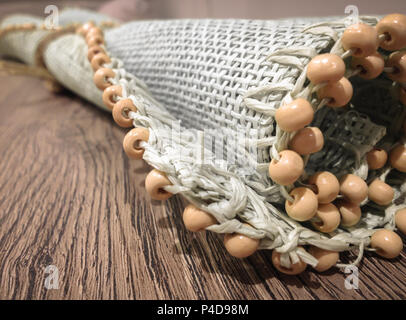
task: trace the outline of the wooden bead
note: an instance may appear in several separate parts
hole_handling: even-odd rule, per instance
[[[123,141],[123,147],[125,152],[129,158],[138,160],[143,158],[144,150],[140,145],[140,142],[145,141],[143,142],[148,142],[149,138],[149,130],[145,128],[138,127],[133,129],[127,133]]]
[[[365,57],[370,55],[377,51],[378,47],[378,35],[376,29],[373,27],[362,23],[358,23],[348,27],[344,32],[341,39],[344,50],[352,50],[352,56],[357,57]]]
[[[85,38],[87,43],[90,39],[90,38],[96,36],[103,37],[103,33],[101,29],[97,27],[92,27],[86,34]]]
[[[396,226],[402,233],[406,235],[406,208],[399,210],[396,212],[395,219]]]
[[[317,198],[313,191],[308,188],[303,187],[299,187],[294,189],[290,192],[290,196],[294,199],[293,203],[288,200],[285,201],[285,209],[288,215],[293,219],[297,221],[306,221],[312,219],[315,215],[318,207],[318,203]]]
[[[233,233],[231,234],[229,233],[224,236],[224,245],[229,254],[237,258],[245,258],[251,255],[256,252],[261,240],[248,237],[245,235],[237,233]]]
[[[351,62],[351,66],[355,69],[360,68],[361,72],[358,74],[361,78],[368,79],[374,79],[380,75],[383,71],[385,64],[384,60],[381,55],[377,52],[373,53],[373,54],[366,57],[353,57]]]
[[[91,61],[91,65],[93,70],[95,71],[102,67],[103,65],[111,62],[110,58],[104,53],[99,53],[95,55],[94,56]]]
[[[185,226],[189,231],[196,232],[202,231],[208,227],[217,223],[217,220],[210,214],[200,209],[193,204],[189,204],[185,209],[183,213],[183,221]]]
[[[388,156],[386,151],[382,149],[374,148],[366,154],[366,159],[370,170],[374,170],[382,168],[385,164],[387,160]]]
[[[300,98],[292,101],[292,102],[282,106],[276,110],[275,119],[279,127],[283,130],[287,132],[291,132],[296,131],[304,127],[312,122],[314,115],[314,111],[310,103],[304,99]]]
[[[135,112],[137,112],[137,108],[134,105],[131,99],[122,99],[114,104],[112,115],[115,122],[121,127],[127,128],[132,126],[133,124],[133,119],[129,118],[128,114],[130,111]],[[112,86],[106,89],[107,90],[115,86]]]
[[[405,106],[406,106],[406,89],[401,87],[400,85],[399,87],[399,99],[401,103]],[[406,124],[406,120],[404,123],[404,127]],[[406,130],[403,131],[406,132]]]
[[[356,225],[359,221],[361,217],[361,210],[358,204],[355,204],[346,200],[339,200],[335,203],[340,213],[341,217],[341,225],[345,227],[350,227]]]
[[[392,201],[394,197],[394,192],[393,188],[381,180],[379,179],[375,179],[369,186],[368,196],[370,200],[374,202],[379,205],[384,206],[388,205],[393,202]]]
[[[100,68],[95,72],[93,80],[97,88],[101,90],[105,90],[108,87],[112,85],[109,81],[108,83],[108,78],[114,78],[115,76],[115,74],[113,70],[109,68]]]
[[[325,82],[336,82],[340,80],[344,76],[345,70],[345,65],[343,60],[340,56],[333,54],[327,53],[325,54],[317,55],[310,61],[307,67],[307,77],[313,84],[317,84]]]
[[[157,200],[165,200],[171,197],[173,194],[163,189],[164,187],[172,185],[172,184],[163,172],[153,169],[147,176],[145,182],[145,186],[148,193],[152,199]]]
[[[361,178],[355,175],[351,174],[347,174],[340,179],[340,192],[346,199],[355,204],[359,204],[367,198],[368,194],[368,187],[365,181]]]
[[[112,85],[104,89],[102,97],[104,103],[109,110],[111,110],[113,109],[115,104],[117,101],[117,97],[121,97],[122,95],[122,87],[118,85]]]
[[[327,98],[331,100],[326,104],[331,107],[343,107],[348,104],[352,97],[353,93],[353,89],[352,85],[347,78],[343,77],[338,82],[330,83],[325,86],[321,87],[317,92],[319,99],[323,99]]]
[[[90,47],[96,45],[100,45],[104,44],[104,40],[102,36],[98,35],[93,35],[95,36],[90,37],[86,40],[88,47]]]
[[[380,47],[384,49],[389,51],[393,51],[398,50],[406,46],[406,16],[401,14],[390,14],[381,19],[376,26],[377,31],[379,35],[385,35],[386,39],[380,43]]]
[[[401,172],[406,173],[406,146],[401,144],[396,147],[390,151],[389,159],[390,161],[391,166]]]
[[[80,27],[78,28],[77,33],[81,34],[82,36],[86,36],[87,32],[92,28],[95,26],[93,22],[91,21],[89,22],[88,22],[84,24]]]
[[[391,80],[401,82],[406,82],[406,50],[403,51],[400,51],[394,52],[391,54],[386,62],[386,67],[392,67],[396,70],[395,71],[390,73],[387,73],[387,75]]]
[[[295,264],[291,264],[290,268],[283,267],[280,262],[281,255],[282,254],[273,249],[272,256],[272,262],[275,268],[280,272],[289,275],[297,275],[306,270],[307,264],[301,260]]]
[[[322,133],[319,128],[315,127],[307,127],[299,130],[291,140],[289,143],[289,148],[294,151],[301,155],[307,155],[318,152],[323,148],[324,144],[324,138]]]
[[[378,230],[372,235],[370,244],[372,248],[376,249],[376,253],[384,258],[391,259],[395,258],[399,255],[403,248],[403,244],[401,238],[395,232],[385,229]]]
[[[280,158],[279,160],[273,159],[272,160],[269,165],[269,175],[272,180],[276,183],[284,186],[292,184],[300,177],[304,169],[304,165],[303,160],[300,155],[293,151],[289,150],[284,150],[279,153]]]
[[[325,204],[319,204],[316,213],[315,217],[321,220],[312,222],[313,227],[317,230],[324,233],[329,233],[337,229],[340,224],[341,220],[340,213],[336,206],[330,203]]]
[[[317,265],[314,269],[319,272],[323,272],[328,270],[337,264],[337,262],[339,258],[339,253],[335,251],[326,250],[315,246],[310,246],[309,251],[309,252],[312,256],[318,260],[318,264]]]
[[[100,53],[104,53],[105,55],[105,51],[101,46],[95,45],[97,46],[93,46],[88,49],[88,55],[87,55],[89,62],[91,62],[94,56]]]
[[[318,172],[309,178],[308,183],[316,186],[317,190],[315,192],[318,198],[318,202],[322,204],[326,204],[331,202],[336,199],[339,193],[340,185],[338,179],[332,173],[325,171],[321,172]]]

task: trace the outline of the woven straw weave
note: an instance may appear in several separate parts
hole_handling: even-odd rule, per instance
[[[106,48],[113,60],[110,65],[117,75],[113,81],[123,87],[123,97],[131,97],[138,109],[138,113],[130,113],[135,125],[149,128],[151,137],[145,147],[144,159],[154,167],[166,173],[173,184],[166,191],[181,193],[190,201],[213,215],[220,222],[207,230],[222,233],[239,232],[261,240],[260,248],[275,248],[282,253],[282,265],[288,266],[299,258],[314,266],[318,261],[296,246],[306,244],[339,251],[360,247],[359,261],[375,227],[394,228],[393,216],[395,211],[404,206],[405,175],[385,168],[373,174],[385,179],[395,188],[395,202],[386,208],[378,208],[369,203],[363,203],[363,217],[357,226],[347,229],[340,229],[328,235],[319,233],[289,218],[282,207],[289,189],[274,184],[267,174],[268,163],[286,144],[291,136],[280,131],[274,120],[274,112],[281,104],[307,92],[308,83],[303,75],[310,59],[321,52],[340,52],[339,39],[348,21],[316,18],[272,21],[226,20],[186,20],[131,22],[105,32]],[[324,107],[317,111],[313,125],[321,129],[325,138],[325,148],[307,159],[306,174],[301,178],[320,170],[328,170],[339,176],[351,172],[370,180],[364,154],[378,143],[388,150],[399,137],[399,128],[405,113],[392,92],[388,80],[381,78],[367,83],[354,78],[354,96],[351,107],[339,111]],[[62,36],[49,44],[44,53],[44,61],[49,71],[65,86],[86,99],[103,108],[101,93],[93,84],[92,71],[86,56],[87,46],[79,35],[71,34]],[[0,53],[16,57],[29,64],[33,62],[34,47],[43,35],[41,30],[25,34],[10,34],[0,40]],[[89,20],[99,21],[105,18],[85,11],[66,10],[61,13],[60,21],[64,24]],[[3,20],[3,24],[33,21],[33,17],[17,16]],[[366,93],[371,83],[378,86],[373,95]],[[362,21],[374,25],[378,20],[373,17],[366,17]],[[203,152],[205,156],[203,165],[198,162]],[[313,95],[313,106],[318,104],[317,98]],[[246,227],[242,222],[247,222],[255,228]],[[30,43],[31,49],[24,47],[23,43]]]

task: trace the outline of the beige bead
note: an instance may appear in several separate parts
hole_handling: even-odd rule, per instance
[[[401,82],[406,82],[406,50],[403,51],[398,51],[394,52],[391,54],[386,62],[386,67],[392,67],[396,70],[395,71],[390,73],[387,73],[387,75],[391,80]]]
[[[401,14],[390,14],[381,19],[376,26],[377,31],[379,35],[385,35],[386,39],[380,43],[380,47],[384,49],[389,51],[393,51],[398,50],[406,46],[406,16]]]
[[[339,252],[327,250],[313,246],[310,246],[309,251],[309,252],[312,256],[318,260],[318,264],[317,265],[314,269],[319,272],[323,272],[328,270],[337,264],[337,262],[339,258]]]
[[[379,205],[384,206],[389,205],[392,201],[394,197],[394,192],[393,188],[381,180],[379,179],[375,179],[369,186],[368,196],[370,200],[374,202]]]
[[[114,104],[112,115],[115,122],[121,127],[127,128],[132,126],[134,121],[130,118],[129,118],[128,114],[130,111],[135,112],[137,112],[137,108],[134,105],[131,99],[122,99]],[[113,86],[110,87],[105,90],[107,90],[113,87]]]
[[[341,220],[340,213],[336,206],[330,203],[325,204],[319,204],[316,213],[315,217],[321,220],[319,221],[312,221],[312,226],[317,230],[324,233],[329,233],[337,229],[340,224]]]
[[[143,142],[148,142],[149,138],[149,130],[145,128],[138,127],[133,129],[127,133],[123,141],[123,147],[125,152],[129,158],[138,160],[143,158],[144,149],[140,146],[140,142],[145,141]]]
[[[358,204],[355,204],[351,202],[344,200],[339,200],[335,203],[340,213],[341,217],[341,225],[345,227],[350,227],[356,225],[359,221],[361,217],[361,210]]]
[[[244,235],[236,233],[231,234],[226,234],[224,238],[224,245],[229,254],[237,258],[245,258],[255,253],[258,248],[260,241],[257,239],[250,238]]]
[[[289,150],[284,150],[279,153],[280,158],[279,160],[273,159],[272,160],[269,165],[269,175],[272,180],[276,183],[284,186],[292,184],[300,177],[304,169],[304,165],[303,160],[300,155],[293,151]]]
[[[366,154],[366,159],[370,170],[374,170],[379,169],[383,167],[387,161],[388,156],[386,151],[382,149],[374,148]]]
[[[376,29],[373,27],[362,23],[358,23],[348,27],[344,32],[341,39],[344,50],[352,50],[352,56],[359,57],[365,57],[370,55],[374,53],[378,48],[378,35]]]
[[[365,79],[374,79],[380,75],[383,71],[385,64],[384,60],[381,55],[377,52],[373,53],[373,54],[366,57],[353,57],[351,62],[351,66],[355,69],[360,68],[361,70],[359,76]]]
[[[395,220],[396,226],[402,233],[406,235],[406,208],[397,211],[395,216]]]
[[[100,53],[104,53],[105,55],[105,50],[101,47],[97,45],[95,46],[93,46],[88,49],[88,55],[87,55],[89,62],[91,62],[94,56]]]
[[[301,260],[295,264],[291,264],[290,268],[287,268],[282,266],[280,261],[281,257],[281,253],[280,253],[275,250],[273,250],[272,255],[272,262],[275,268],[280,272],[289,275],[297,275],[306,270],[307,264]]]
[[[351,174],[347,174],[340,179],[340,194],[344,196],[348,200],[356,204],[359,204],[367,198],[368,194],[368,187],[365,181],[361,178],[355,175]]]
[[[96,26],[94,24],[91,20],[90,22],[88,22],[82,25],[82,26],[77,29],[77,33],[81,34],[82,36],[86,36],[87,32],[92,28]]]
[[[90,39],[90,38],[96,36],[103,37],[103,33],[101,29],[97,27],[94,27],[92,28],[87,32],[85,38],[87,43]]]
[[[93,71],[95,71],[102,67],[103,65],[111,62],[110,58],[104,53],[98,53],[92,58],[91,63],[91,64]]]
[[[326,104],[331,107],[343,107],[348,104],[352,97],[353,93],[353,89],[352,85],[347,78],[343,77],[338,82],[330,83],[320,88],[317,92],[319,99],[323,99],[327,98],[331,100]]]
[[[317,196],[313,192],[313,191],[308,188],[303,187],[299,187],[294,189],[290,192],[290,196],[294,199],[293,203],[288,200],[285,201],[285,209],[288,215],[293,219],[297,221],[306,221],[311,219],[315,216],[318,206]]]
[[[237,233],[233,233],[231,234],[229,233],[224,236],[224,245],[229,254],[237,258],[245,258],[255,253],[259,246],[261,240],[257,239],[251,238],[245,235]],[[248,223],[244,225],[249,226]]]
[[[100,45],[104,44],[104,38],[102,36],[98,35],[93,35],[95,36],[90,37],[86,40],[88,47],[90,47],[96,45]]]
[[[404,173],[406,173],[406,146],[401,144],[396,147],[390,151],[390,153],[389,157],[391,166],[396,169]]]
[[[331,202],[336,199],[339,193],[340,185],[338,179],[332,173],[325,171],[321,172],[318,172],[309,178],[308,183],[316,186],[317,190],[315,192],[317,196],[319,203],[326,204]]]
[[[399,87],[399,99],[401,103],[405,106],[406,106],[406,89],[401,87],[400,85]],[[406,120],[403,125],[406,126]],[[403,131],[406,132],[406,130]]]
[[[164,187],[172,185],[172,184],[164,173],[155,169],[154,169],[150,171],[145,180],[145,187],[148,193],[152,199],[157,200],[165,200],[171,197],[173,194],[163,189]]]
[[[279,127],[283,130],[287,132],[291,132],[296,131],[304,127],[312,122],[314,115],[314,111],[310,103],[304,99],[300,98],[292,101],[292,102],[282,106],[277,109],[275,115],[275,119]]]
[[[325,54],[317,55],[310,61],[307,67],[307,77],[313,84],[317,84],[325,82],[336,82],[340,80],[344,76],[345,70],[345,65],[343,60],[340,56],[333,54],[327,53]]]
[[[315,127],[307,127],[299,130],[291,140],[289,143],[289,148],[294,151],[301,155],[307,155],[318,152],[323,148],[324,144],[324,138],[322,133],[319,128]]]
[[[104,89],[102,97],[104,103],[109,110],[111,110],[113,109],[115,104],[117,101],[117,97],[121,97],[122,95],[122,87],[118,85],[112,85]]]
[[[202,231],[208,227],[217,223],[217,220],[210,214],[200,209],[193,204],[189,204],[185,209],[183,213],[183,221],[185,226],[189,231],[196,232]]]
[[[403,244],[401,238],[395,232],[385,229],[378,230],[372,235],[370,244],[372,248],[376,249],[376,253],[384,258],[391,259],[395,258],[399,255],[403,248]]]
[[[115,76],[115,74],[113,70],[109,68],[99,68],[95,73],[93,79],[95,84],[98,89],[103,90],[112,85],[108,80],[108,78],[114,78]]]

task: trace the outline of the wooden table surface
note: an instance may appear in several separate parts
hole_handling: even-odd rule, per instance
[[[346,275],[337,270],[321,275],[310,269],[298,277],[278,274],[272,266],[270,252],[261,251],[244,260],[239,260],[227,255],[220,236],[212,233],[190,233],[183,227],[181,217],[184,206],[182,199],[176,196],[163,203],[150,200],[144,189],[144,180],[149,168],[143,161],[130,161],[123,152],[121,143],[126,131],[113,124],[111,116],[68,92],[56,95],[47,91],[39,79],[16,77],[0,77],[0,299],[286,299],[404,299],[406,286],[406,260],[404,251],[399,259],[390,262],[368,253],[359,270],[359,290],[347,290],[344,283]],[[47,276],[46,267],[50,265],[57,266],[59,273],[59,289],[47,289],[45,283]]]

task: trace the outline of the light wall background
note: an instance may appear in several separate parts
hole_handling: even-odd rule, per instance
[[[344,15],[344,10],[347,5],[356,5],[361,15],[376,14],[384,14],[397,12],[406,14],[406,0],[329,0],[108,0],[0,0],[0,17],[13,13],[32,13],[38,15],[44,15],[44,8],[50,4],[54,4],[62,8],[66,6],[74,6],[88,8],[104,12],[126,21],[136,19],[159,19],[182,18],[236,18],[259,19],[275,19],[302,16],[306,17],[313,16]]]
[[[185,17],[202,18],[206,17],[219,18],[237,18],[260,19],[270,19],[303,16],[312,16],[343,15],[346,5],[356,5],[361,15],[374,14],[383,14],[397,12],[406,14],[406,0],[349,0],[345,1],[339,0],[258,0],[138,0],[141,8],[146,6],[149,7],[150,14],[170,18],[181,18]]]

